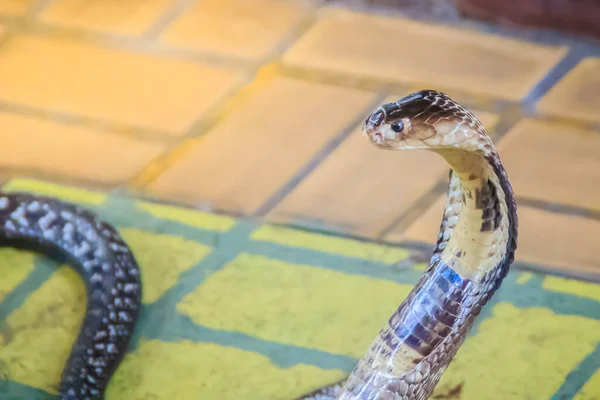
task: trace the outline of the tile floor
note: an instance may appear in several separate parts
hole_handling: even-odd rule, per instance
[[[366,334],[343,348],[326,334],[305,339],[303,330],[320,326],[313,321],[290,336],[277,323],[259,328],[244,320],[230,327],[202,308],[212,293],[235,289],[277,296],[277,287],[261,293],[257,273],[236,278],[236,254],[249,266],[263,264],[277,272],[282,285],[301,298],[307,294],[296,286],[308,276],[318,282],[334,279],[352,289],[356,274],[383,280],[379,289],[398,281],[406,291],[419,274],[415,260],[394,272],[389,267],[407,255],[425,250],[436,240],[448,169],[434,154],[382,154],[360,138],[359,125],[375,106],[425,87],[443,90],[479,115],[498,146],[519,200],[521,228],[515,273],[445,382],[438,390],[439,398],[453,398],[457,386],[464,389],[461,399],[491,398],[489,388],[503,381],[493,392],[497,399],[537,398],[592,400],[600,393],[597,285],[526,271],[532,270],[600,281],[600,259],[596,243],[600,230],[600,43],[553,32],[497,28],[480,23],[438,19],[361,4],[359,0],[342,4],[322,0],[0,0],[0,179],[32,178],[99,191],[94,194],[60,187],[49,192],[106,211],[139,253],[148,278],[142,339],[120,372],[126,379],[114,383],[112,398],[180,397],[190,393],[218,397],[227,386],[228,366],[244,354],[249,357],[233,373],[246,378],[254,367],[268,372],[271,386],[254,381],[231,396],[259,395],[263,398],[292,395],[341,377],[354,365]],[[63,327],[43,326],[51,336],[30,332],[29,318],[48,294],[47,285],[58,285],[77,299],[79,285],[42,259],[2,252],[5,260],[19,259],[30,268],[8,268],[0,285],[0,316],[25,339],[5,342],[0,331],[0,365],[10,379],[1,391],[49,398],[60,372],[54,356],[65,358],[69,343],[46,355],[38,371],[38,338],[68,337],[76,332],[70,318],[79,312],[67,304],[56,305],[66,313]],[[190,370],[199,369],[194,357],[212,358],[220,371],[198,370],[199,380],[182,379],[175,366],[188,357]],[[244,245],[220,251],[218,263],[209,253],[215,234],[237,237]],[[174,374],[157,387],[163,376],[151,368],[137,376],[141,364],[167,356]],[[269,231],[265,221],[368,240],[360,242],[298,231]],[[499,357],[482,380],[473,380],[471,357]],[[142,203],[132,206],[132,198],[179,204],[211,212],[206,214]],[[166,272],[150,256],[154,247],[163,249],[176,268]],[[172,325],[157,334],[156,315],[172,315]],[[25,367],[17,371],[1,357],[17,357]],[[210,378],[214,389],[185,385]],[[277,318],[279,301],[262,304]],[[253,227],[229,216],[250,217],[259,224]],[[227,303],[216,308],[226,315],[238,305]],[[527,329],[501,332],[516,321]],[[248,321],[262,321],[261,312],[252,311]],[[564,348],[569,357],[556,358],[555,348]],[[179,334],[188,339],[173,344]]]
[[[478,114],[498,144],[521,205],[522,232],[518,261],[529,268],[543,268],[600,280],[600,257],[596,257],[595,240],[600,230],[600,89],[600,44],[551,32],[500,29],[481,24],[410,17],[381,7],[346,6],[313,0],[166,0],[115,2],[72,0],[7,0],[0,2],[0,170],[2,177],[33,177],[110,191],[115,190],[227,213],[263,217],[268,220],[385,241],[431,243],[434,239],[447,168],[432,154],[381,155],[361,141],[357,126],[376,105],[423,87],[442,89]],[[373,208],[373,192],[382,202]]]
[[[493,133],[523,206],[524,221],[520,259],[595,273],[598,266],[585,239],[598,230],[600,141],[598,134],[600,69],[599,47],[584,41],[526,32],[521,35],[484,32],[484,26],[460,26],[410,19],[398,13],[325,6],[315,1],[265,0],[87,2],[80,0],[29,1],[9,0],[0,4],[0,124],[3,140],[1,165],[6,177],[25,174],[104,187],[126,189],[163,199],[345,232],[382,240],[432,239],[413,234],[435,226],[413,210],[433,201],[446,167],[432,156],[378,157],[357,139],[358,121],[387,96],[398,97],[419,86],[442,88],[475,110]],[[392,200],[383,207],[367,207],[372,192]],[[548,238],[538,235],[542,224],[552,229]],[[371,178],[380,170],[390,171],[378,181]],[[424,172],[417,177],[408,172],[409,165]],[[567,221],[573,232],[560,228]],[[387,183],[390,179],[399,182],[392,188]]]
[[[129,351],[108,386],[106,400],[144,399],[262,400],[291,399],[343,378],[350,372],[394,309],[408,295],[426,265],[418,261],[429,255],[425,250],[371,243],[165,205],[116,194],[109,195],[39,181],[15,179],[2,186],[4,191],[27,191],[79,203],[112,223],[131,247],[140,266],[143,287],[142,310]],[[479,317],[473,330],[442,378],[431,399],[476,400],[594,400],[600,397],[600,284],[513,269]],[[85,285],[73,269],[35,253],[6,248],[0,249],[0,390],[1,400],[54,400],[62,366],[75,339],[85,310]]]

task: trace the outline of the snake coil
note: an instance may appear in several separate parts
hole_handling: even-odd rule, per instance
[[[103,398],[106,386],[126,351],[141,307],[141,293],[140,271],[132,253],[127,245],[112,226],[99,220],[95,215],[77,206],[50,198],[21,193],[0,193],[0,234],[3,244],[52,254],[57,253],[64,255],[75,265],[86,283],[88,301],[86,313],[80,332],[65,366],[59,388],[59,398],[63,400],[91,400]]]

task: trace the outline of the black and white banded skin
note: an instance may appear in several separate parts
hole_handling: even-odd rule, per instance
[[[18,247],[42,252],[50,255],[59,254],[67,257],[83,278],[87,288],[88,304],[82,327],[66,364],[59,387],[59,398],[63,400],[90,400],[103,399],[105,388],[126,351],[141,307],[141,292],[140,271],[132,253],[115,229],[81,207],[50,198],[21,193],[0,193],[0,244],[5,247]]]
[[[346,380],[304,395],[298,399],[423,400],[429,398],[438,382],[467,336],[481,310],[501,285],[513,261],[517,245],[518,224],[517,209],[512,188],[498,153],[484,127],[473,114],[449,98],[446,94],[433,90],[422,90],[395,102],[378,107],[363,124],[363,134],[373,145],[386,150],[406,150],[423,149],[432,151],[442,156],[451,167],[449,188],[437,243],[428,267],[409,295],[393,314],[379,333],[366,353]],[[418,175],[418,169],[410,172]]]

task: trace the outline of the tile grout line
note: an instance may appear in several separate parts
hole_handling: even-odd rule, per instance
[[[600,344],[597,344],[595,349],[584,357],[568,374],[561,385],[555,393],[551,396],[549,400],[560,400],[575,397],[581,390],[584,386],[600,368]]]
[[[181,137],[171,132],[151,129],[138,126],[130,125],[100,118],[89,117],[62,111],[51,110],[29,105],[10,102],[0,100],[0,112],[5,112],[17,115],[36,118],[43,121],[82,128],[107,133],[139,140],[147,142],[158,142],[162,143],[167,142],[176,141]]]
[[[35,19],[38,17],[54,3],[55,3],[55,0],[38,0],[32,4],[27,12],[27,17],[32,18],[30,19]]]
[[[364,112],[359,113],[359,116],[350,121],[341,131],[331,139],[320,149],[302,166],[298,169],[294,175],[260,205],[251,215],[253,217],[264,217],[278,205],[283,200],[312,172],[337,148],[339,147],[364,119],[369,112],[376,107],[381,104],[388,95],[387,93],[380,93],[375,95],[375,99],[366,106]]]
[[[600,221],[600,211],[592,208],[556,202],[540,199],[524,196],[516,196],[518,204],[535,209],[561,215],[576,217],[592,220]]]
[[[141,171],[137,173],[135,177],[130,180],[127,186],[137,191],[142,191],[147,190],[149,186],[176,162],[182,152],[195,140],[197,140],[210,133],[210,131],[222,121],[222,114],[244,89],[251,83],[246,80],[240,80],[218,99],[215,101],[203,115],[198,115],[183,135],[182,135],[160,154],[143,167]],[[174,155],[178,155],[176,160]]]
[[[156,56],[165,58],[178,59],[239,72],[246,69],[249,61],[240,57],[208,51],[193,50],[165,44],[152,40],[148,40],[142,36],[134,36],[125,34],[93,31],[74,27],[67,27],[20,17],[4,17],[0,15],[0,23],[5,22],[6,26],[11,27],[16,34],[24,33],[45,38],[49,37],[60,40],[72,40],[82,43],[100,46],[119,51],[127,51],[137,54]]]
[[[364,75],[332,71],[319,68],[310,68],[285,64],[280,64],[279,69],[279,74],[303,81],[321,84],[327,84],[338,87],[372,91],[380,90],[384,88],[393,95],[403,91],[413,91],[426,86],[434,86],[429,84],[420,82],[409,82],[389,80]],[[501,114],[508,109],[518,107],[520,102],[506,99],[485,93],[479,92],[475,93],[458,88],[444,87],[436,84],[439,90],[446,92],[466,107],[495,114]],[[534,116],[543,117],[540,113]],[[558,120],[565,119],[559,116]]]
[[[282,57],[290,47],[311,29],[318,17],[318,13],[323,0],[315,0],[315,4],[312,6],[309,5],[302,18],[294,25],[290,29],[286,34],[281,37],[276,46],[264,57],[257,62],[261,67],[276,61],[280,61]]]
[[[104,182],[100,180],[93,180],[89,178],[84,178],[73,176],[58,172],[53,172],[33,167],[10,167],[0,166],[0,182],[7,182],[14,179],[29,179],[69,186],[86,190],[99,191],[106,193],[116,190],[120,187],[125,184],[126,180],[120,181]]]
[[[420,196],[403,212],[377,234],[376,237],[379,240],[385,241],[385,239],[391,232],[399,229],[403,232],[418,220],[437,200],[441,196],[447,191],[448,185],[448,179],[447,175],[444,179],[440,177],[432,187]],[[442,215],[442,210],[440,210],[440,215]]]
[[[24,279],[12,288],[4,297],[0,302],[0,321],[5,321],[12,313],[26,302],[31,293],[42,287],[44,283],[60,270],[61,264],[68,263],[64,257],[51,257],[41,252],[36,252],[33,261],[33,268]]]
[[[576,67],[582,59],[586,57],[587,53],[579,46],[573,44],[569,49],[566,55],[560,60],[547,72],[545,76],[541,78],[522,101],[522,107],[529,113],[535,114],[536,110],[536,105],[539,100],[552,89],[553,86],[557,83]]]
[[[155,20],[152,24],[141,36],[143,38],[147,40],[158,40],[161,34],[178,18],[182,16],[185,12],[190,10],[198,1],[192,0],[175,0],[163,13],[162,15]]]

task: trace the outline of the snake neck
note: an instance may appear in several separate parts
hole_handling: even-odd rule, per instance
[[[405,300],[392,315],[371,346],[368,352],[359,362],[345,384],[339,399],[344,400],[394,398],[413,400],[425,400],[429,397],[469,332],[477,316],[504,279],[515,253],[517,231],[516,206],[507,176],[495,151],[484,153],[469,152],[458,149],[438,151],[451,167],[449,190],[437,245],[428,268]]]
[[[463,278],[476,282],[481,282],[490,276],[492,272],[512,262],[516,245],[516,229],[517,225],[516,208],[512,190],[504,169],[496,152],[468,152],[457,149],[437,151],[451,166],[449,189],[437,244],[431,262],[432,268],[438,259],[454,270]]]

